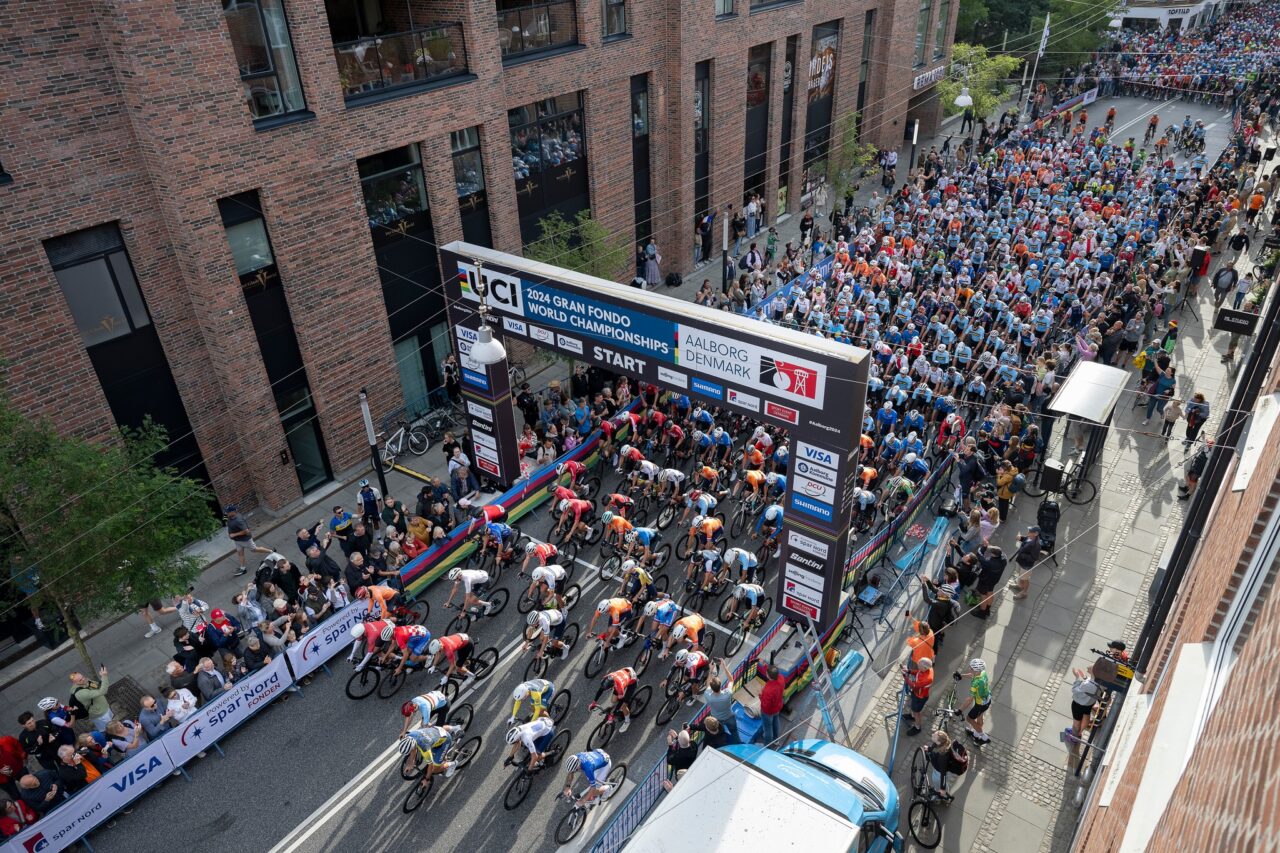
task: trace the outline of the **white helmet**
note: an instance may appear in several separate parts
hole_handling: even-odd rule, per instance
[[[909,465],[914,464],[917,460],[917,454],[913,453],[908,453],[904,458],[904,464]]]
[[[461,574],[462,569],[458,567],[453,567],[449,572],[447,577],[449,581],[454,581],[458,580]]]
[[[671,637],[676,640],[680,640],[684,639],[687,633],[687,629],[684,625],[678,624],[671,629]]]
[[[399,741],[398,746],[400,754],[405,757],[409,756],[415,748],[416,745],[414,739],[408,736],[405,736]]]
[[[361,490],[368,485],[369,487],[370,481],[366,478],[359,480],[358,486]]]
[[[634,570],[638,564],[634,559],[628,559],[623,562],[620,569],[625,573]],[[630,542],[631,537],[634,537],[634,532],[627,535]]]
[[[597,613],[603,614],[608,610],[609,604],[609,599],[601,599],[597,606]]]
[[[649,601],[644,608],[644,613],[646,617],[653,617],[656,613],[658,609],[658,601]]]
[[[969,669],[974,672],[981,672],[985,671],[986,665],[983,659],[975,658],[969,662]]]
[[[681,666],[685,665],[689,657],[689,652],[685,649],[681,649],[674,655],[674,662],[677,666]]]
[[[692,520],[690,526],[694,528],[701,526],[705,519],[704,515],[696,515]]]
[[[518,702],[522,701],[528,697],[531,691],[525,682],[516,687],[512,694],[512,700]]]
[[[629,444],[623,444],[620,450],[621,455],[626,455],[634,448]]]
[[[353,625],[350,632],[351,639],[358,640],[364,637],[366,627],[364,623],[358,623]]]
[[[442,642],[437,638],[431,641],[428,646],[428,650],[429,654],[434,655],[438,654],[442,648]]]
[[[694,430],[692,437],[695,442],[700,442],[706,435],[700,430]]]
[[[526,622],[529,627],[538,624],[540,612],[538,611],[531,611],[526,618]]]
[[[733,594],[735,598],[740,599],[744,598],[746,594],[746,584],[739,584],[734,590]]]
[[[778,474],[772,472],[767,474],[765,480],[768,485],[772,486],[777,484],[778,478]]]
[[[58,702],[55,697],[44,697],[37,705],[38,709],[45,711],[51,710],[57,707]]]
[[[563,499],[558,503],[557,508],[559,512],[563,513],[567,511],[569,504],[569,499],[565,498],[567,499]]]
[[[508,745],[513,745],[520,739],[520,728],[517,726],[508,730],[505,736],[505,740]]]
[[[565,474],[566,468],[566,464],[562,463],[556,467],[556,472],[557,476]]]
[[[633,530],[626,533],[624,539],[626,543],[630,544],[635,542],[637,538],[637,533]]]
[[[568,757],[565,761],[565,767],[567,772],[571,774],[580,769],[581,761],[576,753]]]
[[[615,514],[611,511],[605,511],[601,517],[601,521],[603,525],[609,525],[614,518],[615,518]]]
[[[380,633],[380,639],[384,642],[391,640],[394,635],[394,627],[389,624],[383,627]]]
[[[532,554],[536,552],[537,544],[533,542],[530,542],[526,544],[525,550],[526,554]]]
[[[724,431],[722,427],[716,426],[712,432],[713,438],[718,440],[724,435]]]

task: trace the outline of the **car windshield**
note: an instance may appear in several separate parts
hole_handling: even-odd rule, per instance
[[[797,751],[787,753],[788,757],[804,763],[809,766],[818,770],[851,791],[862,800],[865,812],[884,812],[885,804],[877,791],[867,786],[843,776],[829,767]]]

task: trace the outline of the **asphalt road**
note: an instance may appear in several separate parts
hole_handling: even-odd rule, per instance
[[[501,766],[510,692],[522,679],[527,658],[510,649],[524,624],[513,603],[519,589],[513,572],[504,572],[502,584],[514,598],[503,613],[470,629],[480,649],[495,644],[503,653],[497,672],[458,699],[475,705],[477,715],[467,734],[481,734],[484,745],[470,766],[453,779],[437,783],[427,802],[411,816],[400,808],[409,784],[399,778],[393,747],[401,723],[400,702],[431,685],[425,675],[412,679],[390,700],[350,701],[343,692],[350,666],[337,659],[332,678],[320,673],[302,694],[277,702],[220,743],[227,757],[215,754],[187,765],[193,782],[174,778],[136,803],[134,812],[91,836],[94,849],[106,853],[168,853],[176,843],[197,841],[204,848],[240,851],[277,849],[284,853],[400,848],[499,853],[513,846],[540,851],[559,850],[551,834],[567,806],[555,799],[564,774],[540,774],[527,800],[515,812],[502,809],[503,793],[514,771]],[[1140,138],[1153,111],[1161,117],[1161,125],[1180,122],[1187,113],[1209,125],[1207,152],[1213,158],[1230,136],[1229,116],[1205,104],[1103,98],[1088,108],[1092,125],[1101,121],[1111,104],[1119,109],[1115,139]],[[548,675],[560,687],[572,690],[575,705],[561,727],[572,730],[571,750],[584,750],[588,733],[600,718],[586,711],[596,685],[582,673],[586,645],[580,643],[573,656]],[[656,701],[625,735],[616,735],[607,748],[615,761],[629,764],[628,783],[649,770],[664,751],[663,730],[655,727]],[[573,579],[583,587],[582,601],[572,617],[585,628],[593,603],[603,595],[592,566],[580,564]],[[452,614],[440,607],[449,589],[443,583],[427,593],[433,607],[428,627],[440,631]],[[607,808],[596,809],[576,843],[583,844],[610,816]],[[526,520],[519,524],[531,536],[545,531],[545,521]],[[661,675],[656,665],[641,681],[656,688]],[[593,548],[582,559],[597,562]],[[678,570],[674,556],[667,573]],[[532,518],[545,519],[542,509]]]
[[[526,801],[514,811],[503,810],[503,793],[516,770],[501,766],[509,748],[503,743],[513,688],[522,681],[530,655],[519,648],[525,618],[514,603],[526,583],[508,568],[496,586],[510,591],[511,601],[500,615],[477,622],[469,630],[479,650],[496,645],[501,655],[495,672],[456,699],[474,705],[476,717],[466,733],[483,737],[482,749],[469,766],[451,780],[438,779],[426,802],[411,816],[400,809],[411,784],[400,779],[395,743],[402,721],[400,703],[434,686],[436,676],[418,673],[390,699],[350,700],[344,692],[351,667],[341,656],[330,663],[333,678],[321,673],[299,694],[273,705],[221,742],[226,758],[213,754],[188,766],[194,783],[174,778],[136,804],[136,811],[92,839],[96,851],[168,851],[176,820],[185,838],[200,838],[203,844],[238,850],[277,849],[283,853],[389,848],[405,843],[433,849],[506,850],[519,830],[522,847],[548,851],[560,849],[553,839],[554,827],[569,806],[555,799],[565,777],[561,768],[539,774]],[[604,718],[587,710],[600,678],[587,679],[582,669],[591,648],[584,635],[596,601],[613,593],[597,578],[598,550],[584,547],[571,581],[583,587],[580,603],[569,612],[584,632],[568,660],[552,663],[547,675],[558,687],[572,691],[573,707],[557,729],[572,731],[571,751],[585,750],[588,734]],[[653,687],[654,699],[625,734],[615,734],[607,749],[616,764],[625,761],[630,771],[621,796],[664,754],[666,726],[654,725],[660,699],[658,683],[670,664],[654,662],[640,682]],[[445,581],[427,591],[431,606],[428,628],[440,632],[455,613],[442,607],[450,585]],[[541,541],[550,525],[545,505],[516,523],[525,533]],[[595,809],[575,844],[585,843],[608,818],[608,807]],[[632,663],[638,648],[610,657],[605,671]],[[673,582],[683,567],[673,555],[666,569]],[[603,492],[613,491],[618,478],[609,471]],[[684,722],[697,708],[681,709],[674,722]],[[673,544],[679,533],[674,522],[664,537]],[[704,608],[711,623],[718,601]],[[726,640],[722,630],[716,652]]]

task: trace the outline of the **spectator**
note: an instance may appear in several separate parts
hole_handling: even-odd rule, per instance
[[[206,703],[215,699],[223,693],[231,689],[233,682],[217,669],[212,658],[204,657],[199,660],[196,683],[202,702]]]
[[[315,624],[332,615],[333,609],[320,587],[322,580],[320,575],[307,574],[302,577],[298,595],[299,606],[307,616],[310,623]]]
[[[59,704],[55,697],[46,697],[38,703],[38,709],[43,713],[55,736],[58,744],[73,744],[75,739],[73,725],[77,718],[76,711],[71,706]]]
[[[188,672],[195,672],[200,659],[214,654],[216,647],[206,635],[204,631],[192,632],[181,626],[174,630],[174,639],[175,653],[172,658]]]
[[[319,575],[327,579],[332,578],[336,579],[341,577],[341,567],[327,554],[330,538],[326,536],[321,545],[313,545],[306,553],[305,565],[308,572]],[[246,625],[258,621],[246,619],[242,614],[241,621]]]
[[[65,793],[56,768],[48,770],[41,770],[34,774],[27,774],[19,779],[19,792],[21,801],[39,816],[42,817],[55,808],[65,799]]]
[[[165,615],[176,612],[176,608],[164,605],[161,599],[155,597],[139,609],[139,614],[149,626],[144,638],[152,638],[163,631],[155,621],[153,614],[160,615]]]
[[[388,532],[393,529],[403,534],[408,530],[408,520],[406,512],[402,504],[395,498],[389,496],[384,499],[383,509],[381,514],[382,522]]]
[[[904,669],[904,676],[909,693],[909,706],[907,711],[903,713],[903,718],[910,720],[911,724],[907,730],[909,736],[918,735],[921,731],[920,723],[922,712],[929,697],[931,686],[933,682],[932,660],[926,656],[917,660],[914,669]]]
[[[36,716],[32,712],[26,711],[19,716],[18,722],[22,729],[18,735],[18,741],[26,754],[36,759],[42,768],[49,769],[56,767],[56,751],[61,742],[47,720]]]
[[[187,670],[180,662],[172,661],[166,665],[166,673],[169,678],[169,685],[173,688],[196,692],[196,676],[194,670]],[[198,658],[196,664],[198,665]]]
[[[1075,668],[1072,673],[1077,677],[1071,688],[1071,700],[1072,726],[1064,730],[1064,740],[1068,742],[1073,752],[1082,739],[1084,730],[1094,708],[1102,697],[1102,688],[1093,680],[1092,676],[1079,668]]]
[[[253,673],[272,661],[272,657],[267,652],[258,636],[252,634],[247,640],[243,658],[244,664],[248,672]]]
[[[1029,590],[1031,573],[1039,559],[1042,548],[1042,543],[1040,539],[1040,528],[1034,525],[1029,527],[1026,533],[1018,537],[1018,545],[1014,558],[1019,570],[1015,578],[1011,579],[1007,586],[1014,593],[1012,597],[1016,600],[1021,600],[1027,597]]]
[[[931,659],[935,657],[935,637],[929,624],[923,621],[912,619],[914,634],[906,640],[909,650],[909,657],[908,668],[915,668],[922,659]]]
[[[337,539],[342,553],[349,558],[352,554],[351,537],[353,532],[354,522],[352,515],[344,510],[342,506],[333,506],[332,515],[328,523],[331,536]]]
[[[1184,483],[1178,485],[1178,500],[1187,500],[1191,497],[1206,466],[1214,443],[1213,439],[1207,439],[1204,445],[1193,455],[1188,458],[1184,464],[1186,470]]]
[[[983,545],[977,553],[978,575],[974,591],[982,598],[979,606],[973,611],[973,615],[981,620],[989,618],[995,589],[999,583],[1007,564],[1007,560],[998,546],[992,545]]]
[[[979,658],[973,658],[965,669],[952,675],[957,682],[966,677],[970,679],[969,693],[959,709],[967,718],[966,729],[974,740],[980,744],[987,744],[991,739],[984,731],[984,716],[990,705],[992,694],[985,661]]]
[[[991,507],[985,511],[985,514],[979,519],[979,539],[982,545],[987,545],[998,528],[1002,519],[999,511],[997,507]]]
[[[700,748],[718,748],[737,743],[736,736],[730,734],[726,726],[721,723],[718,717],[708,714],[701,722],[691,725],[688,730],[691,734],[702,733]]]
[[[241,576],[247,572],[246,561],[246,551],[252,551],[256,553],[270,553],[270,549],[257,545],[247,524],[238,511],[238,507],[234,505],[229,505],[224,508],[226,515],[228,536],[235,549],[238,562],[238,569],[234,572],[234,576]]]
[[[344,576],[348,589],[353,591],[373,583],[374,577],[372,570],[365,565],[364,556],[358,552],[354,552],[349,556],[349,560],[344,572]]]
[[[663,785],[666,790],[670,791],[696,759],[698,751],[697,745],[692,743],[689,730],[682,730],[678,733],[669,729],[667,737],[667,745],[666,762],[667,778]]]
[[[107,666],[103,665],[99,669],[100,681],[92,681],[78,671],[72,672],[69,677],[73,685],[71,693],[72,698],[84,706],[97,728],[102,729],[113,717],[107,695],[109,682]]]
[[[1203,393],[1195,392],[1184,408],[1184,415],[1186,419],[1185,439],[1183,443],[1184,450],[1188,448],[1196,441],[1203,426],[1210,414],[1210,408]]]
[[[107,724],[106,732],[110,749],[120,753],[120,757],[116,759],[116,763],[135,754],[148,743],[148,739],[139,721],[117,720]]]
[[[1169,398],[1165,406],[1162,418],[1161,429],[1161,437],[1170,438],[1177,421],[1182,417],[1183,411],[1180,402],[1176,399],[1172,399],[1172,388],[1169,392]]]
[[[732,687],[733,677],[724,659],[720,658],[716,663],[716,670],[708,679],[707,686],[701,697],[708,709],[708,714],[720,720],[730,742],[736,743],[738,739],[736,719],[733,709],[734,700]]]
[[[779,737],[779,728],[778,719],[785,702],[785,679],[776,668],[766,664],[758,664],[760,675],[766,682],[759,695],[759,705],[761,728],[757,736],[764,745],[771,746]]]
[[[58,751],[59,763],[57,769],[61,783],[69,796],[73,796],[101,777],[101,772],[93,761],[71,746],[61,746]]]
[[[26,774],[27,753],[18,739],[11,736],[0,736],[0,788],[16,799],[20,796],[16,781]]]
[[[177,604],[177,610],[182,626],[189,631],[193,630],[195,626],[206,621],[209,610],[208,604],[194,596],[193,592],[194,588],[189,588],[186,593],[179,598]]]
[[[175,723],[182,723],[196,712],[198,708],[198,701],[195,695],[187,688],[166,687],[160,691],[165,698],[165,711]]]
[[[149,740],[153,740],[162,736],[168,729],[173,728],[176,724],[173,713],[166,707],[162,709],[154,696],[149,694],[142,697],[138,721]],[[194,712],[194,703],[192,708]]]
[[[232,599],[232,603],[236,605],[239,619],[241,625],[253,625],[265,618],[265,613],[259,602],[258,590],[256,584],[251,583],[246,587],[245,591],[236,595]],[[324,559],[332,563],[326,555]]]
[[[299,529],[297,533],[297,544],[299,551],[305,558],[312,547],[322,548],[327,547],[328,533],[321,537],[320,531],[325,528],[324,520],[316,522],[313,527],[309,528],[304,527]]]
[[[40,816],[23,799],[19,799],[5,801],[3,805],[4,812],[0,819],[0,835],[7,837],[13,837],[38,820]]]
[[[997,465],[997,473],[996,477],[998,517],[1001,523],[1007,519],[1008,511],[1014,496],[1013,488],[1014,480],[1019,470],[1006,460],[1001,460]],[[989,542],[989,536],[983,540]]]

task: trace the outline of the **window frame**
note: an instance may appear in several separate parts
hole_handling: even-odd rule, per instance
[[[946,37],[949,26],[951,0],[940,0],[933,28],[934,45],[931,58],[935,61],[944,57],[946,53],[947,41]]]
[[[737,14],[735,0],[715,0],[715,17],[718,19],[733,17]]]
[[[610,40],[624,37],[630,35],[626,0],[602,0],[602,27],[604,40]],[[622,21],[622,29],[615,31],[611,31],[609,25],[611,9],[620,10]]]
[[[451,163],[454,173],[457,198],[460,200],[481,194],[487,194],[487,180],[484,173],[483,151],[482,146],[482,125],[475,125],[455,131],[450,132]],[[475,156],[479,164],[480,187],[476,190],[465,194],[457,187],[460,183],[458,176],[458,157]],[[462,135],[474,133],[474,142]],[[459,141],[466,143],[460,145]]]
[[[933,4],[932,0],[921,0],[918,11],[913,60],[913,68],[918,68],[926,65],[932,20]]]
[[[298,65],[287,9],[284,0],[234,0],[238,2],[251,3],[257,14],[258,23],[265,41],[266,53],[270,66],[269,70],[246,74],[238,71],[245,103],[255,127],[262,128],[309,117],[313,114],[308,110],[304,83]],[[275,91],[279,97],[282,107],[286,106],[280,82],[281,72],[276,52],[287,50],[293,66],[292,71],[296,82],[299,104],[296,109],[284,109],[279,113],[263,116],[255,115],[245,84],[250,81],[271,78],[275,81]],[[272,31],[263,8],[263,2],[277,3],[285,36],[288,40],[287,45],[278,45],[273,42]],[[223,20],[232,44],[233,56],[235,51],[234,31],[227,22],[226,0],[224,0]]]
[[[130,255],[117,221],[61,235],[54,240],[109,226],[113,228],[117,243],[114,247],[103,248],[68,261],[56,264],[50,262],[50,267],[58,282],[77,331],[86,350],[105,344],[153,325]],[[81,329],[66,288],[57,273],[98,262],[102,262],[125,325],[124,330],[116,333],[112,329],[110,337],[91,343],[85,341],[85,334]],[[132,279],[132,294],[127,296],[113,260],[118,255]],[[135,310],[142,315],[141,323],[135,314]]]
[[[384,150],[360,159],[369,159],[373,157],[382,156],[395,151],[408,150],[413,152],[414,158],[404,165],[391,166],[368,175],[360,175],[360,184],[366,211],[366,218],[372,232],[379,228],[395,230],[397,222],[430,213],[431,201],[426,189],[424,168],[419,143],[416,142]],[[417,181],[422,200],[422,207],[410,213],[397,216],[386,221],[376,221],[370,214],[369,206],[370,202],[365,190],[374,183],[406,171],[416,171]],[[357,170],[359,174],[359,160],[357,160]]]

